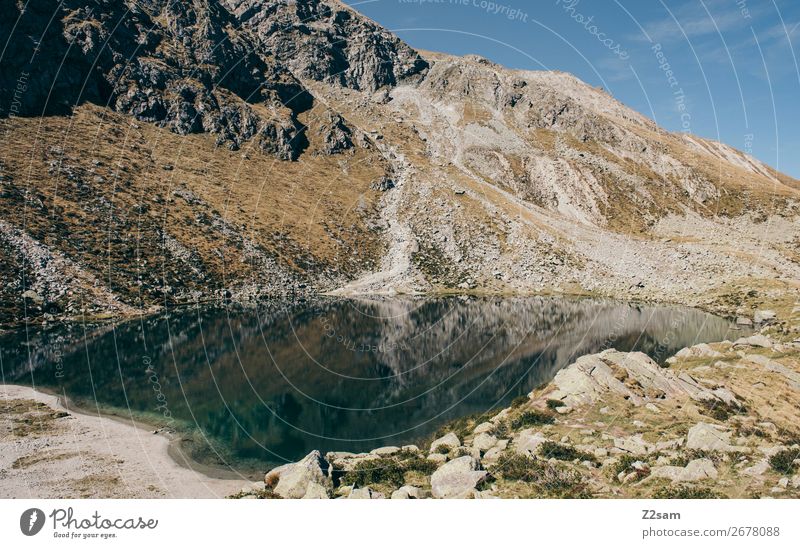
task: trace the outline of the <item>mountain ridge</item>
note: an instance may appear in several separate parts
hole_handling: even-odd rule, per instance
[[[103,0],[93,9],[79,0],[43,2],[22,11],[18,2],[2,1],[10,16],[0,23],[4,72],[0,82],[4,151],[0,168],[0,249],[8,281],[0,291],[0,324],[35,318],[128,313],[218,298],[246,301],[308,293],[572,293],[661,300],[725,309],[752,286],[783,284],[795,289],[800,275],[799,182],[729,146],[697,137],[670,133],[607,94],[563,72],[509,70],[478,56],[459,57],[416,50],[349,7],[334,1],[195,0],[188,2]],[[34,51],[38,60],[20,92],[19,79]]]

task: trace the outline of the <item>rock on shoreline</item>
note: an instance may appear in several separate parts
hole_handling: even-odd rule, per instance
[[[800,371],[800,342],[783,343],[762,334],[737,341],[698,345],[679,351],[663,368],[643,353],[611,350],[582,357],[559,372],[548,386],[532,392],[527,400],[495,413],[458,421],[423,450],[415,446],[377,448],[369,453],[311,453],[300,461],[274,469],[265,476],[265,488],[271,495],[289,498],[367,498],[372,499],[574,497],[622,498],[631,497],[798,497],[800,486],[800,395],[794,383]],[[780,389],[783,400],[777,400],[770,394]]]

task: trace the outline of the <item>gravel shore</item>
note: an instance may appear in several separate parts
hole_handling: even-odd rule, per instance
[[[0,390],[0,498],[217,498],[236,493],[251,483],[248,479],[231,473],[228,479],[213,478],[193,468],[169,438],[146,429],[144,425],[77,411],[65,407],[59,397],[21,386],[2,384]]]

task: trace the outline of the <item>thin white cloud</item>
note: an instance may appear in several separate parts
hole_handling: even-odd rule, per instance
[[[666,42],[685,41],[687,36],[690,40],[735,30],[744,29],[751,25],[755,19],[763,13],[762,8],[749,8],[749,17],[745,17],[735,3],[718,0],[706,0],[702,3],[696,0],[692,0],[671,10],[672,16],[665,10],[665,16],[660,19],[648,23],[643,26],[654,42]],[[633,38],[641,41],[645,36],[638,35]]]

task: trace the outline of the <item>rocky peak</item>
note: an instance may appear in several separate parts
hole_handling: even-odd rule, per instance
[[[284,159],[295,159],[306,146],[303,126],[296,119],[297,114],[311,106],[312,98],[299,82],[277,63],[258,53],[258,49],[246,34],[237,29],[237,23],[217,0],[193,0],[189,2],[104,0],[99,7],[79,0],[69,0],[64,2],[46,1],[29,10],[16,4],[9,6],[10,20],[21,19],[16,30],[2,28],[10,43],[9,54],[3,61],[5,71],[1,84],[6,97],[13,95],[18,75],[37,71],[15,114],[28,115],[68,111],[74,106],[88,101],[109,106],[120,112],[169,128],[179,134],[208,132],[216,135],[218,143],[235,149],[254,138],[261,149]]]
[[[288,66],[297,77],[337,84],[354,90],[373,91],[385,86],[393,86],[402,80],[422,73],[429,65],[411,47],[381,27],[337,1],[307,0],[222,0],[244,27],[252,31],[269,51]]]

